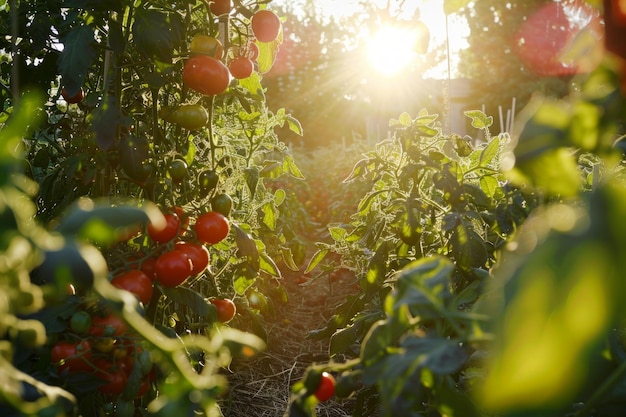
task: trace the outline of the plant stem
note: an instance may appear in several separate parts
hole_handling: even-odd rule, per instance
[[[620,365],[610,376],[589,398],[585,403],[583,407],[578,410],[574,415],[574,417],[581,417],[588,416],[596,404],[604,397],[619,383],[626,377],[626,362],[622,362]]]

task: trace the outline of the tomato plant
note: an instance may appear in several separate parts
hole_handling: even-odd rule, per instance
[[[164,253],[156,259],[155,270],[156,280],[165,287],[175,287],[181,284],[191,276],[193,268],[192,269],[192,264],[186,253],[180,250],[173,250]]]
[[[158,229],[151,223],[148,224],[147,229],[148,234],[153,241],[157,243],[165,243],[170,241],[174,239],[178,234],[180,230],[180,220],[177,214],[173,213],[167,213],[164,215],[166,222],[165,227]]]
[[[190,88],[204,95],[208,96],[221,94],[227,89],[230,83],[230,73],[227,67],[220,61],[212,57],[205,55],[196,55],[189,58],[186,62],[183,69],[183,82]]]
[[[113,278],[111,282],[112,285],[118,288],[128,291],[134,295],[145,305],[149,303],[152,297],[153,289],[153,283],[151,279],[147,274],[140,270],[131,270]]]
[[[210,302],[216,307],[218,320],[223,323],[226,323],[230,321],[235,317],[236,313],[236,306],[232,300],[228,299],[211,299]]]
[[[278,37],[281,26],[280,20],[274,12],[266,9],[262,9],[254,13],[251,19],[251,25],[252,31],[256,38],[261,42],[272,42]]]
[[[336,381],[332,374],[327,372],[323,372],[320,379],[320,382],[317,388],[315,389],[314,394],[318,401],[326,401],[330,399],[334,396],[335,389],[335,385]]]
[[[224,215],[216,211],[212,211],[203,214],[198,217],[194,226],[194,230],[198,239],[204,243],[215,244],[220,242],[227,237],[230,230],[230,223]]]
[[[254,70],[254,65],[251,59],[242,55],[231,60],[228,65],[229,70],[232,76],[237,79],[243,79],[247,78],[251,76]]]
[[[0,113],[33,129],[23,130],[0,121],[0,210],[0,233],[4,238],[0,257],[9,261],[0,284],[10,299],[6,329],[0,337],[13,344],[0,371],[10,379],[0,396],[9,399],[8,415],[42,415],[52,407],[60,406],[56,415],[105,415],[105,408],[118,414],[145,414],[151,402],[151,414],[166,415],[159,403],[186,413],[201,410],[208,415],[219,413],[218,393],[225,391],[223,378],[190,378],[198,364],[186,356],[213,339],[215,310],[208,299],[230,297],[257,285],[257,277],[281,275],[260,242],[276,239],[283,229],[257,225],[272,224],[280,206],[265,191],[262,160],[279,163],[284,175],[298,175],[295,163],[276,135],[276,127],[287,123],[297,131],[297,121],[283,110],[266,107],[261,76],[233,84],[227,68],[220,60],[225,52],[216,37],[227,39],[233,50],[251,41],[246,25],[257,2],[239,6],[215,20],[209,5],[183,0],[147,3],[126,1],[58,4],[36,0],[0,10],[0,20],[15,28],[21,39],[2,37],[1,62],[15,62],[15,78],[1,65]],[[257,241],[262,264],[251,262],[239,253],[236,240],[224,240],[210,249],[213,268],[208,268],[207,248],[190,249],[199,242],[187,222],[194,222],[219,193],[237,200],[237,213],[228,210],[251,243]],[[93,351],[91,372],[57,377],[57,368],[42,351],[46,341],[88,341]],[[220,328],[219,360],[217,351],[204,353],[207,363],[222,361],[248,344],[262,350],[262,340],[231,328]],[[145,275],[156,279],[160,303],[148,303],[145,309],[114,286],[132,291],[145,303],[150,297]],[[34,402],[22,397],[21,376],[43,379],[36,389],[43,401]],[[24,88],[50,95],[31,107],[29,117],[19,117],[18,101],[29,107]],[[60,100],[62,89],[88,92],[78,106]],[[154,353],[155,363],[147,370],[140,366],[141,348]],[[278,43],[264,49],[269,56],[277,53]],[[184,249],[174,243],[181,237],[191,243]],[[204,277],[178,285],[193,273]],[[129,270],[140,279],[116,275]],[[165,229],[155,229],[162,215]],[[70,295],[66,291],[71,285],[77,290]],[[186,337],[203,329],[195,338]],[[264,204],[265,216],[258,210]],[[20,372],[4,371],[16,367]]]

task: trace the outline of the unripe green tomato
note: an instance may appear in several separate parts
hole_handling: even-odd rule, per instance
[[[174,123],[188,130],[197,130],[206,126],[209,120],[209,115],[207,110],[202,106],[198,104],[190,104],[188,105],[183,105],[175,107],[163,107],[159,110],[159,114],[162,119],[171,123]]]
[[[85,311],[76,311],[72,316],[70,320],[70,329],[75,333],[79,335],[86,334],[89,330],[91,326],[91,316]]]
[[[231,197],[228,194],[222,193],[216,195],[211,201],[211,206],[212,210],[218,212],[227,217],[229,216],[232,209],[233,201]]]
[[[184,160],[180,159],[173,159],[169,164],[167,170],[170,176],[174,182],[179,183],[183,181],[187,177],[188,173],[188,168],[187,164]]]
[[[206,35],[199,34],[194,37],[191,42],[189,49],[191,54],[202,54],[207,55],[213,57],[217,59],[222,59],[224,55],[224,49],[222,43],[217,39],[213,37]]]
[[[198,176],[198,185],[201,195],[201,196],[205,196],[209,194],[217,185],[219,181],[219,175],[213,170],[206,170],[201,172]]]

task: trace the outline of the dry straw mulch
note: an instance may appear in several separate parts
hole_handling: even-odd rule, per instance
[[[291,388],[293,384],[300,380],[307,367],[312,363],[329,361],[328,341],[318,341],[307,337],[309,331],[322,328],[333,313],[337,305],[341,303],[349,292],[354,291],[354,277],[332,282],[322,278],[302,284],[297,284],[297,277],[285,277],[284,284],[290,298],[286,304],[275,302],[275,313],[270,317],[266,317],[266,328],[268,335],[267,349],[254,358],[233,363],[229,377],[229,394],[221,408],[225,417],[283,417],[288,408]],[[351,399],[339,401],[331,400],[317,406],[317,416],[326,417],[339,417],[350,416]]]

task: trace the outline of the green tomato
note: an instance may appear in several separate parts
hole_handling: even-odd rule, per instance
[[[70,329],[75,333],[79,335],[86,334],[89,330],[91,326],[91,317],[88,312],[82,311],[76,311],[72,316],[70,320]]]
[[[211,206],[213,211],[218,212],[227,217],[229,216],[232,209],[233,201],[231,197],[227,194],[222,193],[215,196],[211,201]]]
[[[200,192],[201,196],[207,196],[210,192],[214,190],[217,185],[219,181],[219,175],[213,170],[206,170],[201,172],[198,176],[198,185]]]
[[[188,105],[183,105],[171,108],[169,107],[164,107],[160,109],[159,114],[162,119],[169,122],[174,123],[188,130],[197,130],[206,126],[209,120],[209,115],[207,110],[202,106],[198,104],[192,104]]]
[[[167,168],[168,173],[174,182],[179,183],[183,181],[187,177],[188,173],[188,165],[184,160],[180,159],[173,159],[169,164]]]

